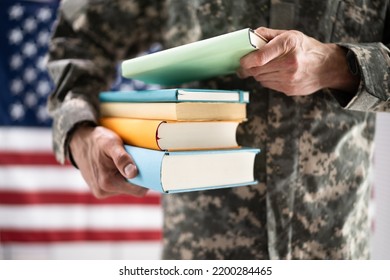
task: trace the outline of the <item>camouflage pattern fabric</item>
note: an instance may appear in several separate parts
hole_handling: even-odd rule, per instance
[[[254,171],[259,185],[228,189],[163,196],[164,222],[164,245],[163,258],[168,259],[368,259],[370,226],[368,215],[371,165],[375,127],[375,111],[389,111],[390,86],[388,77],[390,63],[388,45],[390,40],[389,1],[333,0],[318,1],[308,0],[269,0],[247,1],[210,0],[184,1],[179,0],[157,1],[77,1],[63,0],[59,22],[52,41],[49,68],[58,86],[48,102],[53,116],[54,149],[59,161],[63,162],[67,155],[67,140],[75,124],[86,121],[95,122],[98,115],[97,93],[108,87],[114,76],[117,61],[132,57],[153,42],[160,42],[167,48],[218,35],[243,28],[264,26],[299,30],[323,42],[334,42],[350,50],[357,57],[362,81],[354,97],[328,89],[303,97],[290,97],[264,88],[251,79],[241,80],[233,75],[190,84],[184,86],[225,89],[238,88],[251,91],[251,101],[248,107],[248,121],[240,125],[237,135],[240,145],[262,148],[262,152],[257,156]]]

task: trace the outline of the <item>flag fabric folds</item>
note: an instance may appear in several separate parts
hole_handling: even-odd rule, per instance
[[[162,216],[159,193],[151,193],[142,199],[129,196],[118,196],[102,200],[93,197],[78,171],[71,165],[59,165],[55,160],[51,148],[50,118],[46,109],[46,100],[53,87],[45,67],[45,61],[51,30],[59,3],[59,0],[37,0],[23,1],[3,0],[0,4],[0,52],[0,182],[0,259],[156,259],[160,258]],[[114,87],[139,88],[146,86],[119,79]]]

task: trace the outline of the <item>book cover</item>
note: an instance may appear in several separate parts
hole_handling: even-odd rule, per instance
[[[165,85],[175,85],[222,75],[235,73],[239,66],[240,58],[266,44],[266,40],[255,33],[252,29],[244,29],[184,45],[123,61],[121,67],[123,77],[140,80],[147,83]]]
[[[238,103],[226,102],[222,103],[216,102],[191,102],[169,103],[139,103],[117,102],[102,102],[100,105],[100,112],[102,117],[118,117],[144,119],[187,121],[226,121],[231,120],[238,121],[242,121],[246,119],[246,103]]]
[[[152,102],[156,103],[161,102],[232,102],[249,103],[249,92],[240,90],[221,90],[199,89],[177,88],[172,89],[160,89],[152,90],[130,91],[109,91],[100,93],[99,98],[101,102]]]
[[[233,121],[219,121],[207,122],[209,121],[196,122],[155,120],[124,118],[100,118],[100,124],[110,129],[118,134],[123,139],[124,143],[134,146],[157,150],[166,150],[170,151],[177,150],[220,149],[235,148],[239,147],[236,140],[236,132],[239,122]]]
[[[135,178],[127,180],[131,183],[163,193],[170,193],[224,188],[255,184],[254,173],[254,162],[256,154],[260,152],[260,149],[245,148],[226,150],[194,151],[187,151],[169,152],[152,150],[128,145],[125,145],[126,150],[132,157],[138,169],[138,174]]]

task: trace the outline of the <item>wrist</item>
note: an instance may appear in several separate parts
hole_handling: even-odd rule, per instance
[[[359,66],[352,52],[352,54],[346,49],[335,44],[327,44],[330,53],[329,57],[327,64],[328,64],[327,71],[329,79],[327,81],[328,85],[324,87],[338,91],[341,91],[346,93],[353,94],[357,91],[360,81],[360,75]]]
[[[79,150],[82,150],[84,145],[86,144],[88,137],[88,136],[93,130],[96,126],[97,125],[93,122],[89,121],[84,121],[74,125],[74,126],[68,134],[67,145],[67,151],[68,157],[73,166],[77,167],[78,168],[74,155],[80,153]]]

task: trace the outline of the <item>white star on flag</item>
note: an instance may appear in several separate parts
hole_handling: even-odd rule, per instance
[[[49,93],[51,89],[50,84],[48,81],[42,80],[43,81],[39,81],[37,87],[36,92],[41,96],[45,96]]]
[[[20,103],[15,103],[11,105],[10,115],[14,120],[18,120],[22,118],[23,117],[25,113],[23,105]]]
[[[46,46],[48,44],[50,37],[50,33],[47,31],[42,31],[38,34],[37,43],[42,46]]]
[[[32,42],[28,42],[23,46],[22,51],[22,53],[27,57],[32,57],[37,53],[37,49],[36,45]]]
[[[19,4],[16,5],[11,7],[9,11],[9,18],[12,20],[17,20],[21,18],[23,16],[24,12],[24,7],[23,7]]]
[[[24,72],[24,73],[23,77],[26,82],[30,83],[36,80],[37,76],[37,74],[36,70],[32,67],[27,67]]]
[[[35,94],[31,92],[28,92],[25,97],[25,102],[26,106],[30,107],[28,108],[33,108],[38,102],[38,100]]]
[[[12,80],[10,85],[10,89],[12,93],[17,95],[18,94],[22,92],[24,88],[24,87],[23,83],[21,79],[16,79]]]
[[[24,30],[25,30],[30,33],[36,30],[37,26],[36,20],[32,18],[29,18],[25,20],[24,25],[23,24]]]
[[[23,41],[23,35],[22,31],[18,28],[10,31],[9,36],[9,42],[16,45]]]
[[[46,8],[42,8],[38,11],[37,18],[38,20],[42,22],[47,22],[52,17],[52,13],[50,9]]]
[[[10,60],[10,67],[12,70],[16,70],[20,68],[21,67],[23,63],[23,60],[21,56],[22,55],[16,54],[12,56]]]

